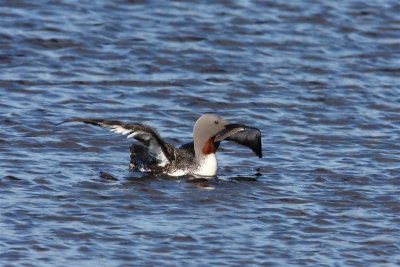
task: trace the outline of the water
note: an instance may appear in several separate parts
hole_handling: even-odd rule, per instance
[[[365,3],[360,1],[213,1],[62,1],[0,1],[0,90],[0,266],[221,266],[400,266],[400,114],[400,6],[398,1],[385,0]],[[77,116],[150,123],[171,143],[178,144],[190,141],[193,123],[203,112],[215,112],[232,121],[260,128],[263,134],[264,158],[260,160],[248,150],[233,144],[224,143],[219,153],[219,177],[207,182],[191,182],[159,176],[146,176],[128,171],[130,141],[102,129],[80,124],[55,125],[66,119]]]

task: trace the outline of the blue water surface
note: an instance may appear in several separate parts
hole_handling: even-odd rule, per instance
[[[100,1],[0,0],[0,266],[341,266],[400,266],[400,260],[400,66],[400,2],[392,0],[370,1],[134,1],[126,0]],[[133,141],[93,126],[74,124],[57,125],[70,117],[102,118],[151,124],[169,142],[178,145],[191,141],[193,123],[204,112],[216,112],[231,121],[259,128],[262,132],[264,158],[259,159],[249,150],[232,143],[223,143],[218,153],[219,169],[218,178],[204,182],[128,172],[129,148]]]

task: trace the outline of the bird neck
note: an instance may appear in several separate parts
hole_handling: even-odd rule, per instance
[[[216,150],[216,147],[213,138],[206,139],[204,138],[196,138],[194,141],[194,146],[196,157],[201,158],[206,157],[206,156],[211,154],[215,154]]]

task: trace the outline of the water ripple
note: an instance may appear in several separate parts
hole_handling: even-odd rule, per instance
[[[165,265],[169,266],[208,265],[323,266],[395,266],[400,264],[399,197],[400,90],[399,75],[400,5],[395,1],[364,2],[240,1],[205,2],[199,1],[55,1],[22,1],[2,1],[0,27],[0,196],[1,262],[10,266],[95,265],[100,258],[103,266]],[[56,125],[69,117],[93,117],[148,123],[157,128],[164,138],[176,145],[190,141],[194,121],[204,112],[217,112],[233,122],[244,123],[261,128],[265,158],[257,159],[248,150],[233,144],[222,144],[219,156],[219,177],[210,181],[181,179],[128,172],[130,140],[87,125]]]

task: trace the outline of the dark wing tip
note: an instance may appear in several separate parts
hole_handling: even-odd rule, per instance
[[[93,125],[105,127],[115,125],[124,125],[122,122],[118,121],[110,121],[102,119],[81,118],[80,118],[70,118],[59,123],[56,125],[60,125],[66,123],[79,122]]]
[[[262,147],[261,134],[260,130],[256,128],[246,127],[244,130],[237,133],[230,137],[234,141],[242,145],[249,147],[259,158],[263,158],[262,151]]]
[[[81,122],[91,124],[97,124],[102,120],[95,119],[79,118],[69,118],[71,119],[67,119],[57,124],[58,125],[60,125],[66,123],[77,122]]]
[[[71,119],[67,119],[56,124],[56,126],[58,126],[62,124],[73,122],[77,121],[73,118],[69,118]]]
[[[216,140],[219,141],[225,140],[232,141],[250,148],[259,158],[262,158],[262,151],[261,132],[259,129],[246,126],[242,124],[229,124],[221,132],[216,135]]]
[[[252,148],[252,149],[259,158],[262,158],[263,157],[262,152],[262,146],[261,137],[261,133],[259,130],[259,134],[258,134],[254,148]]]

